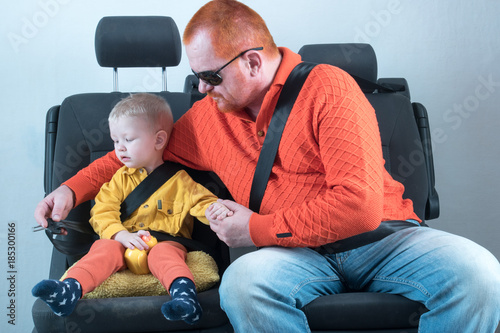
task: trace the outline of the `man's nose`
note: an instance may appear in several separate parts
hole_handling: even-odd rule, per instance
[[[205,94],[210,91],[213,90],[214,86],[207,83],[202,80],[199,80],[198,89],[200,93]]]

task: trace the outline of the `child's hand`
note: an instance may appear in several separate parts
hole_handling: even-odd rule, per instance
[[[113,239],[120,242],[123,246],[132,250],[132,249],[136,248],[140,250],[146,250],[149,248],[148,246],[141,237],[145,235],[150,236],[149,232],[145,230],[140,230],[136,233],[131,233],[125,230],[119,232],[114,235]]]
[[[208,220],[222,220],[227,217],[233,215],[233,212],[226,207],[226,206],[221,203],[217,201],[210,205],[207,209],[205,214]]]

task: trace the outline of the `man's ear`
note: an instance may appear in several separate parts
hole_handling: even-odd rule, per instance
[[[159,130],[156,134],[155,148],[158,150],[163,150],[166,146],[168,142],[169,137],[168,133],[164,130]]]
[[[247,57],[250,70],[250,74],[254,76],[261,70],[262,61],[261,54],[258,53],[260,52],[254,51],[250,51],[252,52],[248,52],[245,56]]]

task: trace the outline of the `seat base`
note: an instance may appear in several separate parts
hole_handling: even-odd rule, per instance
[[[353,292],[334,295],[322,296],[312,302],[303,308],[313,332],[334,332],[338,333],[348,331],[349,333],[358,332],[412,332],[412,328],[416,333],[420,317],[424,313],[428,311],[425,306],[420,303],[408,299],[402,296],[389,294],[362,292]]]
[[[179,332],[187,330],[191,332],[233,332],[226,315],[219,306],[218,288],[213,288],[198,294],[199,301],[204,310],[203,317],[196,325],[190,325],[180,321],[169,321],[164,318],[160,310],[163,303],[170,300],[170,296],[130,297],[98,299],[81,299],[73,313],[66,317],[57,317],[44,302],[39,299],[35,301],[32,310],[33,319],[36,333],[46,333],[69,332],[77,331],[98,333],[147,332]]]

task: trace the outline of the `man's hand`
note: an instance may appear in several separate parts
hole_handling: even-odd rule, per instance
[[[36,207],[34,215],[35,219],[39,225],[46,228],[48,225],[46,218],[51,218],[55,221],[58,222],[66,218],[70,211],[74,205],[74,193],[69,187],[62,185],[45,197]]]
[[[220,202],[233,212],[232,216],[225,217],[223,220],[209,219],[211,229],[216,233],[218,237],[230,247],[236,248],[254,245],[251,239],[249,229],[249,222],[250,218],[253,213],[251,210],[233,201],[227,200],[223,200]]]

